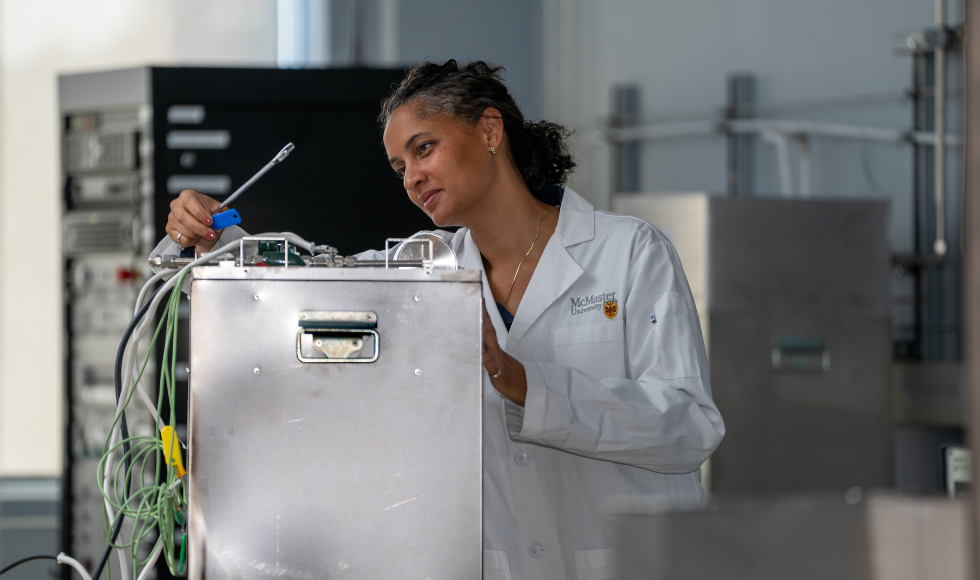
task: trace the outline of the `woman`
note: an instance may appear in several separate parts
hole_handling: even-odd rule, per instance
[[[574,166],[566,146],[567,131],[556,123],[527,123],[501,80],[500,69],[476,61],[460,68],[453,59],[443,64],[423,63],[413,68],[382,106],[383,139],[388,158],[410,197],[439,226],[462,226],[455,234],[447,234],[463,268],[483,270],[485,303],[498,305],[484,312],[484,578],[544,579],[611,578],[613,538],[599,506],[605,498],[618,495],[650,495],[689,502],[703,497],[698,469],[718,445],[724,433],[723,421],[711,399],[706,355],[692,296],[673,245],[658,230],[638,219],[597,211],[584,199],[563,184]],[[207,252],[219,237],[208,226],[217,201],[186,190],[173,203],[167,230],[171,239]],[[156,253],[173,253],[173,242],[165,239]],[[226,237],[244,235],[238,228],[224,231]]]

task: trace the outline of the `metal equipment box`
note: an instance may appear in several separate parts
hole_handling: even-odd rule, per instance
[[[480,578],[482,566],[482,296],[479,272],[412,269],[214,267],[195,268],[191,285],[191,358],[189,433],[189,578]]]
[[[891,326],[889,303],[890,253],[888,243],[888,203],[884,201],[751,198],[730,198],[698,193],[619,195],[613,201],[613,211],[639,217],[661,229],[678,249],[696,303],[709,356],[713,397],[726,423],[726,436],[711,459],[711,491],[744,493],[844,489],[854,486],[885,487],[892,486],[894,442],[890,386]]]

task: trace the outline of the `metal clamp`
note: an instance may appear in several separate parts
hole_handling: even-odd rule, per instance
[[[421,244],[424,248],[428,247],[428,258],[425,257],[425,253],[423,250],[422,265],[423,269],[430,272],[433,268],[433,260],[434,250],[432,240],[428,239],[396,238],[388,238],[385,242],[385,269],[389,269],[390,265],[393,264],[398,267],[399,261],[389,259],[391,246],[389,245],[394,242],[406,245],[411,244]]]

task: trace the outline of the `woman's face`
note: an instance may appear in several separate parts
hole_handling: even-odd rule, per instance
[[[500,136],[496,136],[499,119],[489,121],[486,117],[471,128],[450,115],[420,116],[418,104],[410,103],[396,110],[390,117],[384,132],[383,141],[391,166],[400,177],[411,200],[426,212],[437,226],[467,225],[483,203],[489,202],[485,194],[493,185],[496,175],[490,149],[491,144],[500,149]]]

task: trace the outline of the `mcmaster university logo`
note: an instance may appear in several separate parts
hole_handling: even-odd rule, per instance
[[[599,294],[586,296],[577,298],[571,298],[571,315],[577,315],[597,310],[601,310],[607,318],[611,319],[615,318],[618,312],[618,304],[615,292],[608,292]]]

